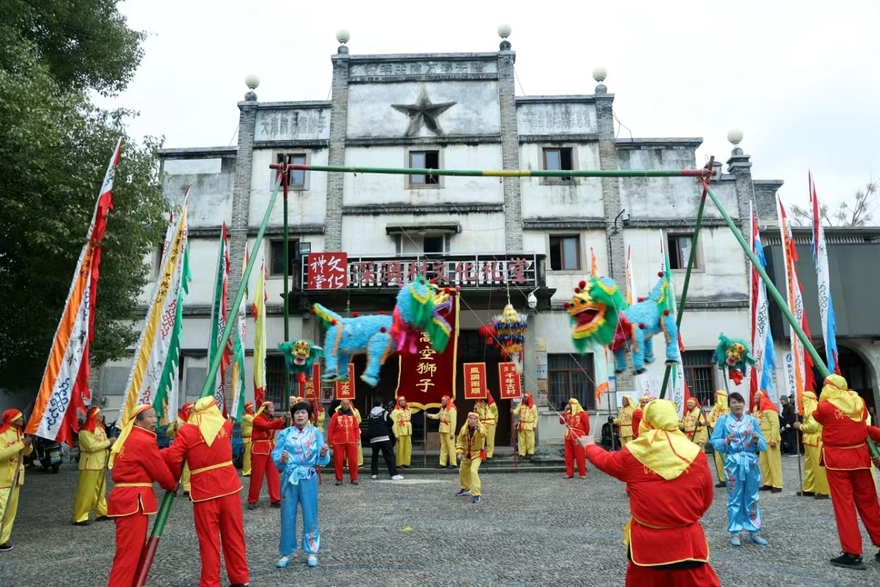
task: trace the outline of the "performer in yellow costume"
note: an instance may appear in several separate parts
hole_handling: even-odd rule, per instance
[[[176,421],[169,424],[166,429],[166,435],[169,439],[173,440],[182,426],[187,423],[188,419],[194,412],[194,403],[186,403],[180,408]],[[191,473],[188,465],[184,463],[181,482],[185,497],[190,494],[190,481]]]
[[[531,393],[526,392],[521,403],[513,411],[518,419],[517,433],[518,451],[520,457],[529,458],[534,454],[535,446],[535,431],[537,427],[537,407],[533,402]]]
[[[87,412],[86,419],[78,435],[80,454],[78,483],[75,497],[73,523],[77,525],[88,525],[91,511],[95,511],[97,521],[110,520],[107,516],[106,487],[105,472],[109,450],[115,439],[108,439],[99,407],[92,407]]]
[[[241,427],[241,431],[243,443],[243,450],[242,475],[246,477],[250,476],[251,472],[251,452],[254,414],[254,406],[253,402],[245,402],[245,411],[242,417]]]
[[[357,464],[358,468],[363,467],[363,448],[362,443],[358,443],[357,446],[358,462]],[[362,418],[359,411],[352,402],[350,408],[354,415],[359,426],[362,422]],[[323,433],[324,410],[320,409],[320,419],[321,425],[315,424]],[[337,412],[341,409],[341,404],[334,410]],[[346,468],[348,465],[348,460],[346,456],[345,461]],[[316,402],[313,402],[313,407]]]
[[[686,402],[687,409],[685,414],[679,425],[687,438],[701,447],[704,447],[708,439],[707,422],[705,415],[697,400],[691,397]]]
[[[494,456],[495,440],[495,436],[498,420],[498,408],[491,393],[487,389],[487,400],[479,399],[476,401],[475,410],[486,433],[486,446],[487,460],[491,460]]]
[[[462,496],[471,495],[473,503],[479,503],[481,499],[481,483],[478,472],[481,463],[485,456],[485,430],[480,423],[478,413],[470,412],[465,426],[463,426],[457,438],[456,447],[457,456],[461,460],[459,477],[460,489],[455,495]]]
[[[715,403],[707,418],[708,424],[714,429],[716,423],[721,416],[730,413],[728,402],[728,394],[722,390],[717,390],[715,398]],[[714,487],[726,487],[726,478],[724,470],[724,458],[720,451],[714,451],[714,456],[715,466],[719,481]]]
[[[436,414],[430,414],[426,412],[426,417],[436,420],[440,420],[439,430],[440,440],[440,452],[438,468],[455,468],[454,462],[456,451],[456,440],[455,433],[457,422],[457,410],[452,399],[448,396],[441,397],[441,410]]]
[[[20,488],[24,482],[24,466],[19,459],[31,454],[33,450],[30,436],[22,435],[23,421],[23,415],[19,410],[9,409],[4,411],[0,420],[0,552],[5,552],[12,549],[12,545],[9,541],[15,520],[18,506]]]
[[[622,445],[624,445],[633,439],[633,425],[632,418],[635,408],[631,403],[629,396],[623,396],[622,400],[623,406],[619,411],[618,418],[612,422],[619,427],[620,440]]]
[[[391,413],[391,417],[393,422],[392,431],[396,439],[396,463],[399,468],[410,468],[412,449],[412,426],[411,421],[412,413],[411,409],[407,406],[406,400],[404,396],[399,396],[395,408]]]
[[[778,410],[764,390],[760,390],[754,393],[753,402],[753,416],[758,420],[767,445],[766,451],[759,452],[759,465],[763,483],[762,490],[769,490],[774,493],[782,492],[783,485],[781,458],[781,440]]]
[[[817,499],[829,499],[830,491],[826,469],[821,463],[820,457],[822,450],[822,426],[814,419],[813,414],[818,405],[818,400],[814,392],[807,391],[802,394],[802,399],[804,410],[804,418],[799,428],[803,434],[802,441],[805,447],[805,475],[802,490],[797,493],[802,496],[813,496]]]

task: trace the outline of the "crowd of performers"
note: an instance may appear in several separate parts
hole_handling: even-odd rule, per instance
[[[631,517],[624,530],[628,562],[626,585],[720,585],[708,561],[709,548],[700,520],[714,501],[714,485],[727,487],[729,544],[740,547],[744,535],[753,544],[768,545],[762,534],[759,491],[782,489],[779,411],[763,390],[754,395],[751,415],[741,394],[718,391],[713,409],[707,416],[692,398],[680,420],[673,403],[646,396],[635,407],[625,398],[617,420],[623,449],[609,451],[595,444],[588,414],[575,398],[561,411],[567,478],[586,477],[586,461],[627,484]],[[108,582],[111,587],[132,585],[147,537],[148,517],[158,511],[153,483],[170,492],[182,488],[192,502],[201,563],[201,587],[220,586],[221,550],[232,587],[249,585],[241,497],[242,483],[232,460],[232,420],[225,419],[211,396],[184,406],[170,427],[174,439],[168,449],[159,450],[155,433],[157,415],[150,406],[141,406],[116,438],[107,436],[99,408],[90,408],[79,435],[81,454],[73,524],[87,524],[93,511],[97,520],[114,520],[116,525],[116,552]],[[249,477],[248,509],[255,508],[265,478],[272,507],[280,507],[279,569],[287,566],[297,551],[297,514],[302,511],[301,547],[309,566],[317,566],[320,543],[318,492],[320,469],[334,461],[336,484],[341,485],[347,464],[350,484],[358,484],[357,468],[363,464],[359,411],[344,399],[335,410],[324,434],[325,414],[318,403],[292,397],[290,412],[277,417],[272,402],[246,406],[241,430],[247,447],[242,474]],[[880,466],[880,457],[870,457],[868,438],[880,443],[880,428],[872,426],[863,400],[837,375],[826,378],[821,394],[804,393],[804,419],[792,426],[802,433],[806,452],[806,474],[800,496],[830,496],[843,552],[830,563],[847,568],[865,568],[857,511],[874,545],[880,547],[880,511],[872,465]],[[498,411],[491,395],[476,405],[456,434],[457,411],[452,398],[444,397],[439,412],[427,416],[440,421],[440,467],[459,467],[459,495],[481,502],[480,464],[492,455]],[[31,438],[23,434],[23,415],[17,410],[5,411],[0,428],[0,553],[9,549],[24,472],[20,456],[31,452]],[[378,478],[378,455],[383,454],[392,480],[400,480],[411,459],[412,411],[402,396],[388,409],[377,400],[369,415],[372,479]],[[521,456],[533,455],[537,410],[529,394],[514,408]],[[715,485],[704,448],[712,444],[719,483]],[[113,487],[107,496],[104,467],[111,468]]]

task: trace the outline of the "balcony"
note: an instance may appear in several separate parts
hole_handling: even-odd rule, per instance
[[[297,308],[306,309],[312,301],[322,301],[329,297],[347,297],[359,296],[372,297],[384,302],[396,295],[402,285],[422,276],[441,286],[460,288],[461,292],[475,302],[496,295],[509,289],[512,296],[523,297],[534,291],[542,306],[545,299],[547,303],[555,291],[546,289],[546,255],[522,252],[500,253],[445,254],[354,256],[345,256],[341,253],[314,253],[302,264],[301,289],[291,291],[291,300]],[[328,273],[327,257],[333,256],[333,275]]]

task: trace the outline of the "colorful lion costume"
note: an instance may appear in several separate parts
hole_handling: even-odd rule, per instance
[[[719,337],[719,343],[712,358],[712,362],[716,364],[721,371],[726,370],[730,379],[738,385],[741,383],[748,368],[755,364],[755,359],[751,354],[749,345],[746,341],[727,338],[723,333]]]
[[[678,332],[674,317],[670,310],[669,282],[663,277],[655,286],[646,300],[628,307],[618,285],[612,279],[592,277],[588,282],[581,281],[572,300],[564,304],[573,325],[572,335],[574,346],[580,354],[586,353],[591,345],[610,346],[615,358],[615,373],[625,372],[627,366],[625,347],[630,346],[634,373],[640,374],[646,370],[645,364],[654,362],[652,337],[663,332],[666,343],[666,364],[680,363],[680,353],[678,345]]]
[[[289,372],[295,376],[295,380],[301,382],[305,382],[307,375],[311,373],[313,366],[318,359],[323,356],[323,349],[306,340],[298,340],[293,342],[285,342],[278,345],[278,349],[283,353]]]
[[[439,313],[454,303],[455,290],[439,287],[422,277],[401,288],[393,314],[388,315],[381,311],[378,315],[360,316],[355,313],[349,318],[344,318],[319,304],[314,304],[312,313],[318,317],[327,329],[325,338],[324,381],[346,380],[348,376],[348,365],[352,355],[367,353],[366,369],[361,379],[372,386],[377,386],[381,367],[389,357],[399,352],[415,353],[418,339],[422,332],[429,334],[433,349],[439,353],[444,351],[450,339],[452,327]]]

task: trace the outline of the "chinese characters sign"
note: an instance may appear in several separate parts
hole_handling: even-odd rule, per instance
[[[298,382],[299,395],[308,400],[315,399],[319,399],[318,392],[320,388],[321,369],[319,364],[317,363],[313,365],[313,370],[312,377],[307,378],[304,382]]]
[[[500,388],[500,399],[513,399],[521,397],[521,381],[516,369],[515,363],[511,362],[498,363]]]
[[[435,281],[438,285],[471,289],[501,287],[510,284],[523,287],[538,287],[541,272],[538,256],[525,254],[502,255],[449,255],[431,260],[421,257],[358,257],[348,258],[345,253],[311,253],[303,267],[303,283],[308,283],[308,289],[367,289],[397,287],[423,277]],[[331,259],[340,259],[336,264],[331,267]]]
[[[464,373],[464,396],[466,400],[485,399],[487,391],[486,384],[486,367],[485,363],[466,363],[463,365]]]
[[[440,310],[439,315],[451,325],[450,341],[442,354],[432,350],[430,338],[422,332],[417,343],[417,352],[413,354],[399,354],[399,376],[396,396],[405,396],[409,405],[422,409],[430,407],[440,407],[442,396],[447,395],[455,399],[455,383],[458,331],[459,296],[453,296],[454,303]]]
[[[343,252],[310,253],[307,258],[308,275],[307,288],[313,290],[347,289],[348,285],[348,270],[347,253]]]
[[[342,400],[344,399],[355,400],[355,368],[353,363],[349,363],[348,368],[348,373],[349,381],[344,382],[338,381],[335,382],[335,394],[337,400]]]

